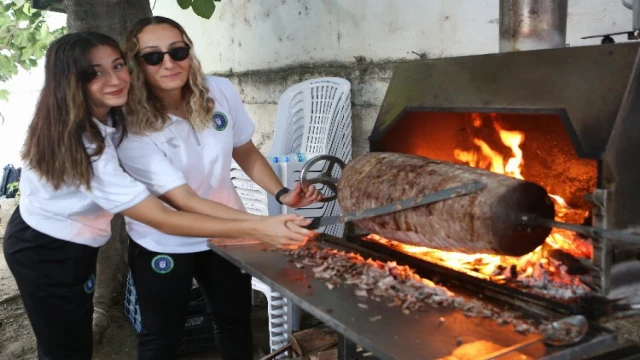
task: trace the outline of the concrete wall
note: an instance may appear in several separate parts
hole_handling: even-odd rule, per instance
[[[195,43],[196,51],[206,71],[227,76],[239,87],[247,108],[257,124],[257,131],[254,140],[263,152],[268,152],[271,142],[278,98],[291,85],[314,77],[333,76],[343,77],[352,82],[354,155],[368,150],[367,138],[375,120],[391,76],[393,63],[402,61],[498,52],[498,0],[252,0],[219,1],[213,19],[206,21],[178,8],[174,0],[157,0],[153,14],[171,17],[183,25]],[[629,30],[631,26],[631,13],[617,0],[570,0],[569,5],[567,43],[571,46],[583,46],[599,44],[599,39],[581,40],[583,36]],[[617,37],[616,41],[626,41],[626,37]]]
[[[217,3],[217,9],[212,19],[205,20],[179,8],[174,0],[150,0],[155,14],[171,17],[183,25],[195,42],[197,54],[203,63],[206,71],[230,76],[239,87],[249,111],[258,125],[255,140],[266,153],[270,145],[278,98],[289,85],[315,77],[340,76],[352,81],[354,141],[355,152],[359,153],[367,148],[366,140],[385,93],[394,62],[415,60],[421,57],[445,57],[496,52],[498,48],[498,0],[225,0]],[[0,167],[9,162],[19,165],[19,152],[44,75],[40,67],[29,74],[22,74],[5,86],[14,90],[10,103],[0,103],[0,111],[7,117],[4,125],[0,124]],[[567,43],[573,46],[596,45],[599,40],[579,40],[583,36],[628,30],[631,25],[631,12],[622,6],[620,0],[570,0]],[[52,14],[51,27],[59,26],[65,22],[64,15]],[[624,37],[616,37],[617,41],[624,41]]]
[[[443,57],[498,52],[498,0],[236,0],[219,2],[211,20],[205,20],[179,8],[174,0],[157,0],[153,13],[170,17],[181,23],[195,42],[198,54],[203,61],[206,71],[227,72],[231,69],[237,72],[312,63],[337,62],[354,62],[356,56],[378,61],[418,58],[418,53],[431,57]],[[570,0],[569,8],[567,43],[573,46],[597,44],[599,40],[579,40],[583,36],[629,30],[631,26],[631,11],[623,7],[620,0]]]

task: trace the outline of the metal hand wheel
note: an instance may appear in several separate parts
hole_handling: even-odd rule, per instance
[[[310,159],[303,167],[300,174],[300,182],[304,189],[305,188],[317,184],[321,184],[327,187],[333,194],[325,196],[321,202],[329,202],[336,199],[338,190],[337,186],[340,179],[332,177],[332,173],[336,165],[343,171],[345,167],[345,163],[340,158],[329,155],[320,155]],[[321,161],[325,161],[323,169],[318,176],[310,177],[312,173],[309,171],[313,166]]]

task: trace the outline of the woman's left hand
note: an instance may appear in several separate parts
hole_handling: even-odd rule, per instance
[[[288,193],[280,197],[280,201],[284,204],[292,208],[301,208],[307,206],[311,204],[319,201],[323,199],[322,193],[314,186],[309,186],[304,192],[301,185],[302,184],[297,183],[295,188]]]

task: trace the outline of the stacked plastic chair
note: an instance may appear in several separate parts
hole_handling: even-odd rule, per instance
[[[247,212],[256,215],[268,215],[268,195],[266,191],[261,188],[249,178],[235,161],[232,161],[231,169],[230,173],[233,184],[244,205]]]
[[[285,186],[293,189],[299,180],[301,169],[310,158],[324,154],[336,156],[347,162],[351,160],[352,152],[352,140],[350,83],[346,79],[329,77],[313,79],[294,85],[287,89],[279,99],[274,139],[268,157],[274,170]],[[276,202],[273,198],[249,179],[234,162],[231,171],[231,178],[248,212],[263,215],[275,215],[292,212],[308,217],[332,216],[340,214],[340,209],[336,201],[325,203],[317,203],[301,209],[291,209]],[[252,282],[253,289],[264,293],[268,302],[270,338],[272,352],[286,343],[288,334],[299,329],[300,315],[299,309],[281,295],[255,277]],[[317,230],[331,235],[342,237],[345,225],[338,224]],[[320,163],[311,170],[319,171],[323,165]],[[324,193],[327,189],[320,188]]]
[[[335,155],[347,163],[352,158],[352,136],[351,113],[350,84],[347,80],[339,78],[319,78],[300,83],[288,88],[279,100],[274,140],[268,156],[269,160],[289,155],[289,161],[274,163],[274,169],[285,185],[292,189],[299,180],[301,170],[307,160],[317,155]],[[319,203],[300,209],[291,209],[278,203],[273,199],[269,200],[269,214],[277,214],[294,212],[307,217],[316,217],[338,215],[340,211],[337,202]],[[335,224],[319,231],[340,237],[344,234],[344,224]],[[304,157],[301,161],[295,157],[296,152]],[[320,170],[323,164],[319,162],[315,170]]]

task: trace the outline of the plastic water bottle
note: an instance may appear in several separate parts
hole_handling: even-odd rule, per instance
[[[305,161],[305,157],[301,152],[298,152],[294,153],[282,156],[274,156],[272,160],[273,163],[277,163],[296,162],[303,162]]]
[[[297,152],[291,155],[295,162],[303,162],[305,161],[305,157],[301,152]]]

